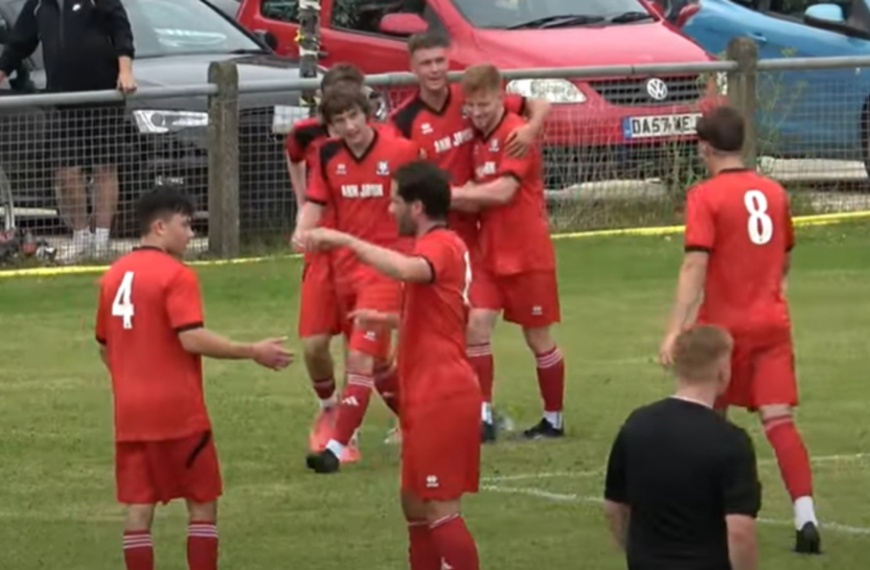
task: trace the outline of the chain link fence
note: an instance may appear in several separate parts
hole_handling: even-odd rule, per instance
[[[0,96],[0,207],[4,233],[0,242],[0,265],[103,262],[129,250],[137,241],[133,207],[140,194],[159,186],[176,186],[192,196],[197,206],[197,238],[191,249],[191,257],[229,257],[286,250],[286,237],[293,230],[296,208],[284,151],[284,138],[295,122],[309,115],[299,98],[301,91],[316,88],[319,79],[240,83],[233,63],[214,63],[207,84],[143,89],[127,99],[113,92]],[[705,109],[727,100],[749,116],[748,159],[766,173],[784,182],[791,191],[796,215],[870,210],[867,180],[870,79],[870,58],[787,59],[758,61],[755,46],[749,40],[737,40],[722,61],[688,65],[644,65],[603,68],[518,70],[505,73],[508,91],[555,102],[541,141],[546,161],[546,177],[553,229],[559,231],[669,225],[681,222],[686,189],[706,175],[696,155],[694,124]],[[393,108],[414,92],[413,77],[406,73],[371,76],[368,82]]]

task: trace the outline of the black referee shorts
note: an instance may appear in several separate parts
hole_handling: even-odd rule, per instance
[[[110,104],[108,105],[66,106],[57,108],[49,125],[49,140],[52,163],[56,168],[66,168],[73,167],[90,168],[97,166],[119,165],[126,143],[127,124],[125,118],[125,105]]]

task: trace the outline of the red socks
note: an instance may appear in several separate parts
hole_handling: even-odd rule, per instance
[[[189,570],[217,570],[218,552],[218,531],[214,522],[196,521],[191,521],[188,528],[187,554]]]
[[[125,531],[123,537],[123,548],[125,564],[127,570],[153,570],[154,566],[153,543],[150,531],[145,530],[143,531]]]
[[[484,344],[470,345],[467,348],[467,354],[469,361],[477,376],[483,396],[483,401],[487,403],[492,403],[493,399],[494,369],[494,361],[491,346],[488,342]]]
[[[319,380],[314,380],[312,383],[314,390],[321,401],[330,399],[335,394],[336,386],[334,378],[330,377],[330,378]]]
[[[394,365],[376,369],[374,381],[376,388],[384,402],[395,415],[399,417],[399,381],[397,367]]]
[[[424,520],[408,521],[409,549],[409,554],[410,570],[442,570],[441,557],[435,545],[430,536],[429,523]]]
[[[355,432],[361,425],[369,404],[374,381],[372,376],[356,373],[349,373],[347,385],[344,390],[339,404],[337,420],[333,439],[343,445],[347,445]]]
[[[479,559],[476,545],[474,539],[466,526],[463,518],[459,515],[454,515],[432,523],[429,528],[429,536],[443,562],[453,570],[480,570]]]
[[[763,422],[765,434],[775,453],[783,481],[793,501],[799,498],[812,496],[812,477],[809,458],[807,451],[791,417],[777,417]]]
[[[544,403],[544,412],[561,412],[563,408],[565,381],[565,371],[564,360],[557,346],[543,354],[536,355],[537,374],[540,393]]]

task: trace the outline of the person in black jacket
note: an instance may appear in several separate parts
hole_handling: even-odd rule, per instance
[[[126,11],[121,0],[27,0],[15,23],[0,59],[0,83],[19,67],[41,44],[48,92],[64,92],[118,89],[127,94],[137,89],[132,70],[134,52],[133,35]],[[51,153],[57,168],[58,206],[73,230],[73,245],[59,257],[70,261],[92,252],[101,257],[108,253],[110,230],[118,201],[118,170],[119,154],[124,144],[124,103],[72,105],[57,107],[57,122],[50,123],[49,139],[52,144]],[[91,233],[88,212],[88,199],[83,168],[92,168],[96,189],[94,200],[95,232]]]
[[[676,341],[674,367],[678,380],[678,388],[673,396],[633,411],[618,433],[609,456],[605,486],[605,510],[611,531],[617,542],[625,550],[628,570],[757,570],[756,518],[761,505],[761,487],[758,479],[755,452],[747,433],[718,414],[713,408],[714,402],[726,389],[730,380],[730,360],[734,341],[724,329],[709,325],[694,327],[680,334]]]

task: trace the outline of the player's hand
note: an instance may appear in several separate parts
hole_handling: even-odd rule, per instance
[[[292,247],[298,252],[305,252],[306,250],[304,236],[301,232],[297,230],[293,234],[290,242]]]
[[[513,157],[520,157],[526,154],[535,142],[536,134],[531,125],[525,125],[516,129],[510,133],[506,140],[507,145],[506,149],[509,155]]]
[[[348,319],[353,320],[356,326],[362,329],[380,328],[394,326],[397,324],[398,317],[394,314],[388,313],[371,309],[358,309],[349,313]]]
[[[303,238],[307,248],[317,250],[327,250],[339,247],[347,246],[350,241],[350,236],[342,232],[329,228],[315,228],[305,233]]]
[[[253,345],[253,360],[262,366],[277,371],[283,369],[293,362],[294,355],[284,345],[287,339],[286,337],[282,337],[263,340]]]
[[[673,354],[677,337],[679,333],[668,333],[665,337],[660,347],[659,356],[660,364],[667,368],[673,365]]]
[[[124,71],[120,71],[117,82],[117,89],[125,94],[130,94],[135,92],[138,86],[132,73]]]

